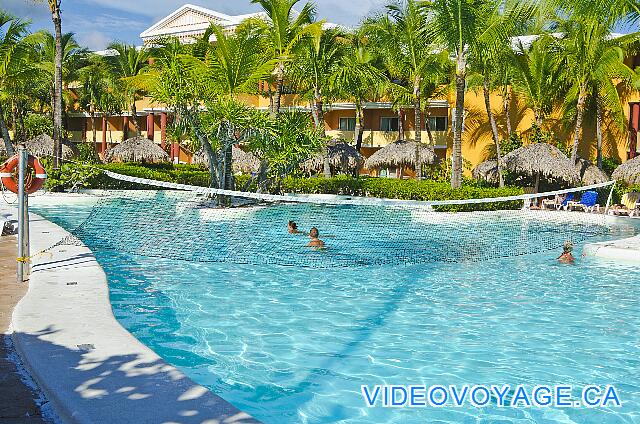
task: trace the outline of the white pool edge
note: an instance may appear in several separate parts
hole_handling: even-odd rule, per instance
[[[53,406],[56,413],[66,423],[217,423],[251,424],[259,422],[200,385],[196,384],[180,371],[165,362],[154,352],[139,341],[118,323],[112,312],[106,275],[88,247],[81,245],[59,246],[33,258],[33,268],[28,292],[15,309],[12,318],[13,340],[25,366]],[[66,230],[32,213],[30,231],[33,254],[49,247],[70,235]]]

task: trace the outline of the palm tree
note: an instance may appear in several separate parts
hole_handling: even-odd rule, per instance
[[[141,97],[142,91],[127,82],[131,78],[138,76],[147,68],[150,57],[150,53],[145,47],[137,48],[135,46],[122,43],[113,43],[108,46],[108,50],[113,50],[115,54],[107,58],[107,61],[114,79],[121,81],[124,90],[128,98],[129,108],[137,136],[140,135],[140,128],[137,119],[136,101]]]
[[[363,106],[365,101],[377,97],[388,83],[388,78],[376,65],[376,57],[371,47],[362,28],[349,36],[349,42],[346,48],[345,54],[341,57],[334,74],[330,78],[329,82],[331,89],[335,91],[339,97],[355,104],[355,133],[354,140],[358,150],[362,148],[364,111]]]
[[[507,1],[505,7],[505,2],[489,0],[431,0],[428,4],[431,20],[428,32],[434,38],[444,47],[456,55],[456,73],[455,80],[456,92],[454,137],[453,148],[451,186],[456,189],[462,185],[462,155],[461,146],[463,124],[465,93],[469,59],[482,50],[482,46],[508,42],[510,26],[504,26],[501,19],[491,19],[500,9],[513,7],[511,14],[514,21],[528,21],[535,9],[531,7],[532,1],[517,2]],[[509,6],[512,3],[520,3],[517,5]]]
[[[54,143],[54,156],[52,161],[53,169],[59,169],[61,160],[62,138],[62,113],[63,109],[62,102],[62,86],[63,82],[62,73],[63,61],[61,11],[61,0],[47,0],[52,19],[54,25],[55,41],[54,79],[54,86],[52,100],[53,107],[54,127],[53,135]],[[39,2],[43,0],[34,0]]]
[[[253,22],[263,29],[270,45],[271,57],[277,60],[277,64],[275,68],[276,82],[276,88],[273,105],[272,114],[277,115],[280,111],[286,71],[286,64],[291,61],[294,55],[294,50],[306,37],[319,38],[322,32],[322,22],[313,23],[316,11],[313,3],[306,3],[300,12],[295,12],[294,7],[302,0],[252,0],[252,3],[260,5],[268,17],[268,21],[258,19]]]
[[[612,39],[610,28],[597,19],[586,17],[574,16],[571,20],[565,21],[562,25],[564,37],[556,43],[562,54],[562,64],[567,70],[568,80],[571,85],[567,97],[568,101],[575,100],[575,126],[571,158],[574,162],[578,160],[578,148],[582,138],[583,124],[587,102],[591,96],[595,96],[597,104],[601,105],[605,104],[620,117],[621,113],[621,100],[612,79],[618,78],[625,82],[631,82],[636,78],[635,74],[624,62],[624,48],[638,39],[638,33],[632,34],[616,39]],[[599,135],[598,156],[601,157],[601,132]],[[602,109],[599,105],[598,122],[602,121]]]
[[[309,39],[301,44],[292,72],[291,79],[295,82],[296,90],[302,97],[308,99],[311,107],[311,111],[315,126],[323,138],[326,134],[324,115],[324,104],[335,97],[330,87],[330,77],[334,72],[337,64],[344,52],[346,43],[345,35],[336,29],[330,29],[323,32],[320,38]],[[324,168],[324,178],[331,178],[331,171],[328,157],[325,153]]]
[[[60,45],[62,53],[61,82],[63,89],[59,92],[62,94],[61,103],[63,107],[63,114],[66,110],[65,105],[65,94],[70,94],[67,88],[69,84],[75,82],[79,77],[79,70],[85,66],[88,50],[81,47],[75,39],[73,33],[66,33],[61,36]],[[39,67],[47,77],[49,81],[49,90],[52,103],[51,105],[52,111],[55,110],[56,91],[55,84],[55,78],[57,54],[57,42],[54,34],[44,31],[35,34],[40,43],[38,50],[40,57]],[[60,136],[64,137],[63,132]]]
[[[511,41],[523,28],[523,20],[533,15],[533,9],[522,10],[518,4],[511,1],[505,3],[501,1],[495,3],[491,13],[487,15],[483,24],[488,30],[485,37],[478,40],[475,48],[474,55],[471,59],[471,67],[478,73],[481,80],[482,89],[486,111],[491,130],[493,141],[496,147],[499,181],[499,186],[504,187],[504,179],[502,171],[500,137],[496,120],[492,109],[490,93],[495,89],[494,82],[498,76],[502,76],[502,83],[505,84],[504,79],[508,77],[508,70],[503,63],[513,54]],[[495,27],[500,27],[501,31],[491,31]],[[507,97],[506,90],[503,88],[504,96]],[[506,117],[509,126],[509,116]],[[506,113],[510,111],[505,107]]]
[[[413,0],[405,0],[401,2],[390,3],[386,6],[388,15],[370,23],[368,27],[381,50],[385,65],[392,78],[406,82],[406,84],[398,84],[392,83],[391,88],[394,100],[413,105],[415,120],[415,141],[420,144],[422,140],[422,130],[423,94],[428,86],[428,91],[433,92],[438,84],[444,80],[448,60],[448,52],[442,51],[438,52],[427,30],[428,26],[427,4],[421,1]],[[433,144],[428,118],[426,124],[430,144]],[[416,163],[420,163],[418,156],[420,149],[416,144]],[[421,180],[421,169],[417,167],[417,178]]]
[[[4,118],[3,101],[6,97],[10,97],[9,84],[18,82],[24,76],[28,69],[28,62],[23,60],[28,51],[24,39],[27,33],[27,28],[30,22],[25,22],[15,18],[7,13],[0,11],[0,123],[0,134],[4,140],[6,151],[11,156],[15,153],[6,122]]]

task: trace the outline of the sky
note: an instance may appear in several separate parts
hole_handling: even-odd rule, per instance
[[[121,41],[141,45],[140,33],[184,4],[189,3],[204,7],[227,14],[241,14],[250,13],[259,10],[247,0],[98,0],[62,0],[62,32],[73,32],[80,44],[94,50],[102,50],[112,41]],[[345,25],[355,25],[364,17],[382,8],[387,0],[317,0],[318,17],[334,23]],[[0,8],[18,17],[32,20],[31,30],[47,29],[54,31],[46,1],[26,0],[1,0]]]

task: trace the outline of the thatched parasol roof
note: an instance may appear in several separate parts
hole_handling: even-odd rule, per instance
[[[512,151],[503,158],[503,166],[512,173],[523,174],[533,177],[540,176],[548,179],[564,181],[570,184],[575,184],[579,183],[580,179],[578,172],[572,162],[556,147],[546,143],[534,143]]]
[[[24,144],[29,153],[37,157],[53,157],[54,151],[54,141],[48,134],[43,134],[29,140]],[[62,159],[70,159],[80,154],[79,149],[71,142],[63,139],[62,144]]]
[[[604,183],[610,181],[609,176],[605,172],[594,165],[589,161],[585,159],[579,159],[576,165],[576,168],[580,176],[581,180],[584,185],[592,185]]]
[[[622,180],[628,184],[633,185],[640,185],[640,156],[635,158],[624,163],[617,168],[612,174],[612,178],[618,180]]]
[[[364,166],[371,170],[392,167],[410,166],[415,168],[416,156],[416,142],[400,140],[386,146],[379,150],[366,160]],[[436,162],[437,158],[433,149],[426,145],[420,144],[419,149],[419,153],[421,165],[432,164]]]
[[[489,160],[479,164],[473,169],[472,174],[474,179],[488,182],[492,184],[497,184],[499,181],[498,165],[496,160]]]
[[[168,162],[170,159],[168,154],[160,147],[152,141],[145,137],[139,136],[124,141],[115,147],[110,149],[105,152],[105,162],[132,162],[149,163]]]
[[[240,173],[249,174],[260,171],[260,160],[253,154],[249,152],[246,152],[239,147],[233,146],[232,151],[232,168],[234,173]],[[208,158],[201,148],[193,157],[193,163],[208,166]]]
[[[356,148],[340,141],[328,146],[328,155],[330,166],[334,171],[351,172],[356,171],[363,166],[365,159]],[[322,172],[324,168],[324,155],[320,153],[301,164],[303,170],[309,172]]]

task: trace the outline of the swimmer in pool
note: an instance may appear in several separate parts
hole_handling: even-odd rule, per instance
[[[563,253],[558,259],[559,262],[567,264],[574,263],[575,259],[572,253],[573,251],[573,244],[571,241],[567,240],[564,244]]]
[[[315,227],[313,227],[310,232],[308,236],[312,239],[306,247],[323,248],[325,247],[325,243],[321,240],[319,238],[319,230]]]
[[[299,231],[298,228],[297,223],[293,221],[289,221],[288,224],[288,232],[291,234],[302,234],[306,235],[306,233]]]

